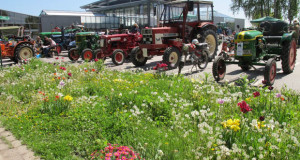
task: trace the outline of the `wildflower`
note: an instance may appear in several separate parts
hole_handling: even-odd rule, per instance
[[[270,86],[268,88],[270,91],[274,89],[274,87]]]
[[[68,75],[70,77],[72,77],[72,73],[69,72]]]
[[[283,96],[279,98],[282,100],[283,102],[285,99]]]
[[[257,122],[257,124],[256,128],[259,129],[260,129],[266,126],[266,124],[265,126],[263,121],[261,122]]]
[[[100,61],[96,58],[93,60],[96,62]]]
[[[226,101],[223,99],[218,99],[218,103],[221,104],[222,104]]]
[[[253,96],[256,97],[260,96],[260,93],[257,91],[253,93]]]
[[[249,97],[245,99],[246,101],[251,102],[251,97]]]
[[[57,95],[57,96],[54,97],[57,99],[61,98]]]
[[[97,71],[95,69],[91,69],[92,73],[93,72]]]
[[[238,106],[242,109],[240,110],[244,113],[248,113],[246,112],[252,111],[252,107],[251,109],[248,104],[244,101],[240,102],[239,101]]]
[[[54,73],[54,76],[58,75],[56,74],[58,73]]]
[[[235,120],[230,119],[221,123],[222,124],[224,128],[228,128],[235,131],[235,132],[239,130],[240,130],[240,126],[239,128],[240,124],[240,120],[238,119],[233,119]]]
[[[265,117],[264,116],[260,116],[259,119],[260,121],[264,121],[265,119]]]
[[[279,98],[283,97],[282,96],[280,93],[276,93],[276,97]]]
[[[60,67],[61,70],[66,70],[66,68],[64,67]]]
[[[59,83],[58,88],[61,89],[65,86],[65,83],[62,79]],[[59,79],[60,79],[60,78],[59,77]]]
[[[57,60],[60,58],[58,57],[54,58]]]
[[[67,101],[72,101],[73,99],[74,98],[69,95],[68,95],[64,97],[64,100]]]

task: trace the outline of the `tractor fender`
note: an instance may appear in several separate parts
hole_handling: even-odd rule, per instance
[[[215,25],[208,22],[204,22],[206,23],[202,23],[198,26],[197,27],[198,30],[202,30],[211,29],[215,31],[217,31],[217,27]]]
[[[289,33],[284,33],[280,41],[280,43],[282,46],[284,42],[289,42],[294,38],[296,38],[296,36],[295,32],[291,32]]]

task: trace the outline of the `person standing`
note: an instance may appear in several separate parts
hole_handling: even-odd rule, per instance
[[[293,28],[295,31],[295,35],[296,39],[297,49],[299,46],[299,42],[298,42],[300,34],[299,36],[299,32],[300,28],[298,20],[294,20],[293,22],[294,28]]]

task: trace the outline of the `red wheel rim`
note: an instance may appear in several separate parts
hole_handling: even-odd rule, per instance
[[[220,60],[218,64],[218,74],[219,78],[221,78],[222,79],[225,75],[226,68],[225,64],[223,60]]]
[[[119,52],[115,55],[115,60],[118,62],[122,62],[123,58],[123,54]]]
[[[97,51],[96,56],[97,59],[104,59],[104,55],[102,49],[101,51]]]
[[[295,65],[296,55],[296,42],[294,39],[291,43],[291,45],[289,53],[289,65],[290,69],[293,69]]]
[[[276,62],[272,63],[270,70],[269,76],[270,78],[270,82],[272,85],[274,81],[276,76],[276,63],[274,63]]]
[[[85,51],[84,54],[84,59],[87,60],[91,60],[93,58],[93,54],[92,51]]]
[[[62,48],[60,47],[62,46],[57,46],[57,52],[60,53],[61,53]]]
[[[77,54],[75,50],[71,51],[70,52],[70,57],[74,60],[78,60],[80,56],[81,55]]]

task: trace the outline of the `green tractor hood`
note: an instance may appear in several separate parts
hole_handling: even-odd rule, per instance
[[[262,32],[255,30],[247,30],[249,31],[245,31],[239,32],[239,33],[235,35],[235,42],[237,43],[247,41],[252,41],[259,37],[263,37],[263,36]]]

